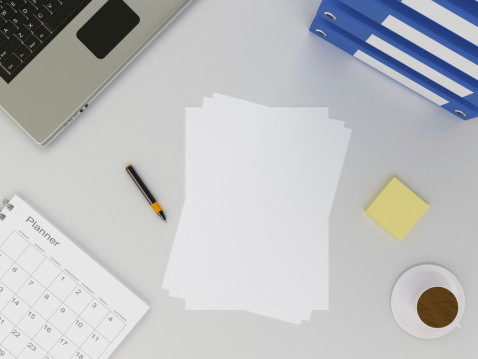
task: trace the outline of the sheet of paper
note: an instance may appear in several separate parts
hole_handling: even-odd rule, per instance
[[[218,94],[214,94],[214,98],[205,98],[203,108],[219,107],[226,111],[230,110],[230,107],[233,103],[236,107],[239,104],[245,109],[253,111],[259,108],[265,109],[266,107],[249,102]],[[284,108],[276,109],[281,111],[283,110],[290,111],[289,114],[291,118],[307,118],[311,120],[322,120],[328,116],[328,108],[316,108],[312,107],[302,108],[295,108]],[[179,241],[175,241],[163,285],[163,288],[170,290],[171,282],[178,284],[178,280],[171,277],[173,273],[183,272],[176,269],[175,263],[177,264],[176,258],[177,253],[183,253],[177,249]],[[343,128],[343,121],[331,120],[336,122],[337,125]],[[198,107],[193,109],[201,110]],[[180,223],[184,223],[183,218]],[[227,120],[227,116],[223,119]],[[188,196],[186,192],[186,199]]]
[[[329,123],[276,117],[272,118],[256,110],[254,115],[242,113],[237,107],[227,122],[219,112],[200,111],[194,119],[187,121],[187,146],[186,193],[187,199],[198,206],[184,231],[186,238],[192,238],[185,250],[186,259],[187,309],[218,310],[249,308],[259,310],[328,309],[328,239],[317,240],[323,227],[320,221],[327,223],[349,134],[335,126],[322,130]]]
[[[304,320],[310,320],[312,309],[328,309],[328,220],[351,132],[342,121],[328,119],[328,108],[271,108],[215,93],[212,98],[204,98],[203,108],[191,108],[186,111],[186,201],[163,285],[173,297],[184,298],[188,310],[244,310],[297,324]]]
[[[184,250],[185,237],[180,234],[181,226],[180,226],[177,233],[169,265],[168,266],[167,273],[163,287],[166,289],[170,289],[169,296],[178,298],[185,299],[185,294],[184,279],[183,277],[185,264],[183,260],[185,258],[181,254]],[[298,325],[303,320],[309,321],[311,317],[311,311],[260,311],[248,310],[251,312]],[[187,205],[188,202],[186,201],[181,219],[187,223],[187,218],[190,212]],[[172,272],[175,276],[171,275]]]

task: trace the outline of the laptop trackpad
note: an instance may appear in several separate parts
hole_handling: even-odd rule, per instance
[[[108,0],[106,4],[78,31],[77,36],[80,41],[99,59],[103,59],[137,26],[140,21],[139,16],[122,0]]]

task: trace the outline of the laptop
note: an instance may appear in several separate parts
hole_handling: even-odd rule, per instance
[[[0,0],[0,106],[40,145],[48,144],[85,110],[98,95],[190,4],[193,0]]]

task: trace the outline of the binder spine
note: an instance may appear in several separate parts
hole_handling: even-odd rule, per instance
[[[475,24],[478,24],[478,2],[474,1],[464,0],[434,0],[434,2],[438,4],[468,21]],[[395,0],[400,2],[403,0]]]
[[[418,1],[414,0],[400,0],[398,1],[445,28],[474,45],[478,47],[478,18],[476,14],[478,9],[476,1],[466,1],[468,2],[454,0],[454,3],[448,0],[422,0]]]
[[[12,211],[14,208],[14,206],[8,202],[10,201],[6,199],[5,198],[2,202],[6,209],[9,209],[7,210]],[[4,221],[7,216],[6,214],[2,213],[0,213],[0,221]]]
[[[310,29],[310,30],[329,42],[385,74],[418,93],[462,119],[469,119],[478,116],[478,107],[472,105],[455,94],[432,81],[428,78],[404,65],[400,62],[347,32],[334,24],[334,21],[326,21],[319,12]],[[320,7],[324,6],[328,1],[324,1]]]

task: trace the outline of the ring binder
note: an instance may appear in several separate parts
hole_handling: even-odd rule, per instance
[[[476,11],[469,14],[465,10],[478,8],[478,1],[474,1],[473,5],[465,1],[441,0],[425,0],[416,2],[412,0],[324,0],[321,4],[310,30],[324,39],[418,93],[458,117],[465,120],[478,116],[478,61],[477,48],[469,38],[470,33],[478,33],[478,18]],[[462,23],[474,30],[459,34],[435,21],[435,14],[430,9],[438,9],[447,15],[447,19],[460,17]],[[417,11],[414,7],[427,11]]]
[[[465,73],[459,71],[453,66],[393,32],[378,24],[344,4],[336,0],[328,0],[322,5],[323,10],[334,14],[336,18],[334,24],[356,37],[361,41],[369,44],[386,54],[426,77],[474,105],[478,107],[478,81]],[[323,19],[329,19],[326,14]]]
[[[10,204],[9,201],[10,200],[4,199],[2,202],[5,207],[6,208],[10,211],[12,211],[14,207],[14,205]],[[7,216],[3,213],[0,213],[0,221],[4,221],[6,217]]]
[[[315,18],[310,30],[322,36],[322,38],[369,65],[423,96],[461,119],[466,119],[473,118],[478,116],[478,107],[474,106],[469,102],[455,94],[414,70],[406,66],[402,63],[337,26],[334,22],[329,21],[322,17],[322,12]],[[321,6],[326,6],[330,1],[324,1]]]
[[[9,211],[13,210],[14,206],[8,202],[10,201],[6,199],[4,199],[3,202],[2,202]]]
[[[329,12],[324,12],[325,15],[329,18],[333,20],[336,20],[336,16],[333,14]]]

